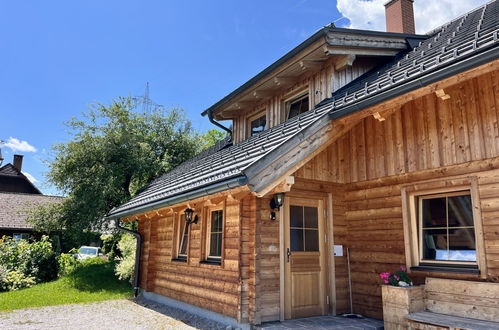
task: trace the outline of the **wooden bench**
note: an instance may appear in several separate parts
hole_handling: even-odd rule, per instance
[[[499,329],[499,283],[494,283],[454,280],[445,279],[427,278],[424,290],[424,304],[425,310],[411,313],[404,317],[408,320],[409,329]]]

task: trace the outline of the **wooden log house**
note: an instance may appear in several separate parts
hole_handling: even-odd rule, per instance
[[[498,1],[493,1],[424,35],[408,33],[353,30],[326,26],[283,57],[203,113],[212,120],[233,120],[232,143],[201,155],[158,178],[128,202],[112,210],[108,218],[124,221],[138,220],[142,240],[140,264],[140,287],[147,297],[165,297],[227,316],[245,325],[315,315],[350,313],[350,294],[347,248],[350,261],[352,312],[382,319],[381,281],[377,274],[406,266],[416,283],[423,283],[427,277],[476,281],[499,282],[499,118]]]

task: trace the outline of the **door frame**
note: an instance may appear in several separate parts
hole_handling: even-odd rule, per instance
[[[286,302],[285,298],[286,282],[286,251],[285,238],[287,225],[285,221],[289,221],[286,217],[290,202],[290,198],[300,198],[312,200],[321,201],[323,210],[322,221],[323,230],[322,231],[324,235],[321,258],[321,266],[323,270],[321,272],[321,278],[323,289],[323,304],[324,314],[327,315],[335,310],[330,308],[335,305],[334,287],[334,280],[331,276],[334,272],[334,264],[329,247],[332,241],[332,217],[332,201],[331,194],[313,194],[287,193],[285,197],[279,213],[279,228],[280,268],[280,320],[285,321]]]

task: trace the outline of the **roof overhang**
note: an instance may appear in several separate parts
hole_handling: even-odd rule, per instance
[[[281,90],[288,88],[295,84],[306,75],[311,75],[318,71],[328,63],[333,63],[338,71],[348,65],[352,65],[357,57],[379,57],[384,58],[394,56],[400,52],[412,47],[415,41],[427,39],[427,35],[413,35],[373,31],[346,29],[328,26],[321,29],[309,38],[241,86],[206,110],[201,114],[204,116],[211,112],[216,120],[225,120],[233,118],[240,111],[256,105],[277,94]]]
[[[236,177],[221,181],[213,184],[180,194],[171,196],[157,201],[136,207],[133,207],[114,213],[112,209],[106,216],[107,220],[117,219],[143,213],[181,203],[187,201],[210,195],[242,186],[246,185],[247,181],[246,176],[238,176]]]

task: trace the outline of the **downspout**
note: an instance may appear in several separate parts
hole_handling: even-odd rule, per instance
[[[228,128],[217,122],[213,119],[213,116],[212,111],[208,111],[208,117],[210,122],[216,126],[226,131],[229,135],[232,141],[232,130],[231,130]]]
[[[119,219],[116,219],[116,228],[121,231],[128,233],[136,237],[137,243],[136,249],[135,264],[134,286],[134,297],[137,297],[139,292],[139,285],[140,263],[141,252],[142,242],[142,238],[139,232],[133,231],[126,228],[120,226],[119,221]]]

